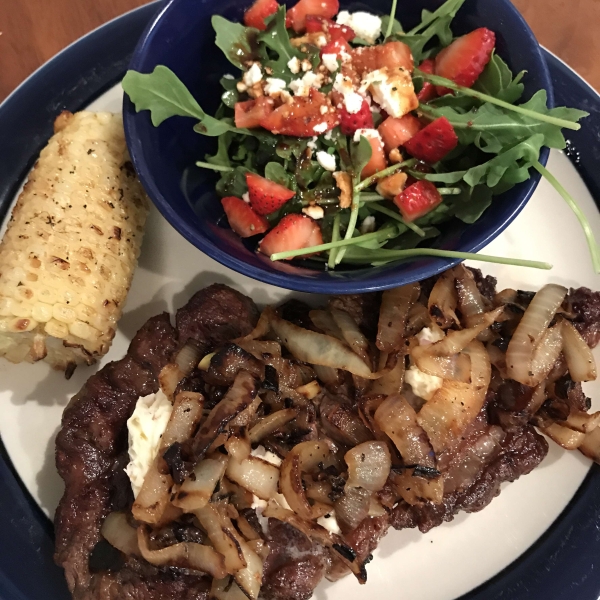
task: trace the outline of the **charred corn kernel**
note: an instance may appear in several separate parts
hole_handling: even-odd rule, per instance
[[[46,360],[57,368],[71,370],[79,362],[91,363],[108,350],[127,295],[139,253],[148,206],[147,198],[132,168],[126,148],[121,116],[112,114],[83,112],[74,114],[65,112],[56,119],[54,135],[42,152],[16,204],[0,247],[0,355],[14,362]]]

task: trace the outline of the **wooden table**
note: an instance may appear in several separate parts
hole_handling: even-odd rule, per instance
[[[0,101],[4,98],[24,79],[38,67],[67,45],[97,26],[129,10],[144,4],[146,0],[0,0]],[[529,22],[541,43],[554,52],[569,64],[600,91],[600,36],[596,35],[600,23],[600,0],[513,0]]]

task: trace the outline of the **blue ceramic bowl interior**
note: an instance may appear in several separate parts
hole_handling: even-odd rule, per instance
[[[157,128],[151,125],[149,111],[136,112],[127,96],[124,102],[125,131],[133,162],[150,197],[169,223],[195,246],[217,261],[252,278],[288,289],[321,293],[355,293],[390,288],[434,275],[459,262],[445,259],[427,258],[375,267],[347,268],[328,272],[306,268],[307,263],[272,262],[266,257],[256,253],[228,228],[215,189],[216,175],[194,166],[195,161],[214,151],[217,140],[193,133],[193,120],[180,117],[169,119]],[[158,63],[166,65],[177,74],[209,114],[216,110],[221,96],[220,77],[235,70],[214,43],[214,34],[210,21],[212,14],[220,14],[231,20],[240,21],[251,0],[172,0],[165,4],[138,43],[129,68],[150,73]],[[453,33],[460,35],[482,26],[492,29],[497,35],[497,51],[515,73],[526,69],[524,100],[540,89],[548,90],[549,105],[553,105],[552,87],[547,66],[535,37],[513,5],[507,0],[467,0],[453,22]],[[520,212],[532,194],[539,180],[539,174],[533,174],[530,179],[495,199],[492,205],[478,221],[471,225],[452,221],[434,245],[445,249],[476,252],[500,234]],[[397,15],[405,27],[410,28],[420,22],[421,9],[433,10],[441,4],[441,0],[399,1]],[[372,0],[368,3],[341,1],[342,9],[363,10],[382,15],[389,12],[391,0]],[[544,148],[541,159],[545,165],[549,151]]]

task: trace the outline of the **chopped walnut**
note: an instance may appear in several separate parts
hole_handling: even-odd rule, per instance
[[[352,180],[350,174],[344,171],[339,171],[332,173],[337,186],[340,190],[340,196],[339,198],[340,208],[349,208],[352,203]]]

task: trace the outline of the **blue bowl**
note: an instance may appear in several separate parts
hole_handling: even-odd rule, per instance
[[[216,140],[192,132],[193,120],[180,117],[171,118],[157,128],[152,125],[148,111],[137,112],[127,96],[124,102],[124,119],[127,141],[134,165],[150,197],[167,221],[192,244],[220,263],[254,279],[285,288],[314,293],[358,293],[385,289],[423,279],[437,274],[459,262],[455,260],[428,258],[394,263],[378,267],[344,268],[333,271],[310,269],[301,263],[275,262],[255,252],[227,227],[219,199],[214,190],[216,176],[194,166],[195,160],[202,160],[205,154],[214,152]],[[221,91],[219,80],[223,74],[235,69],[216,46],[210,19],[213,14],[220,14],[231,20],[240,21],[251,0],[171,0],[165,3],[138,43],[129,68],[147,73],[159,64],[166,65],[177,74],[208,113],[212,114],[219,104]],[[498,52],[514,72],[526,70],[524,100],[540,89],[547,89],[549,106],[553,106],[552,86],[548,69],[535,37],[521,16],[509,0],[467,0],[453,22],[453,33],[461,35],[484,25],[496,32]],[[539,174],[535,173],[526,181],[494,199],[492,205],[476,223],[469,225],[453,221],[435,242],[436,247],[457,251],[476,252],[488,244],[507,227],[527,203],[539,181]],[[433,10],[441,4],[441,0],[421,0],[412,2],[399,2],[397,16],[407,28],[419,23],[422,8]],[[342,9],[388,14],[391,0],[371,0],[367,3],[341,1]],[[544,148],[540,160],[545,165],[549,152]]]

